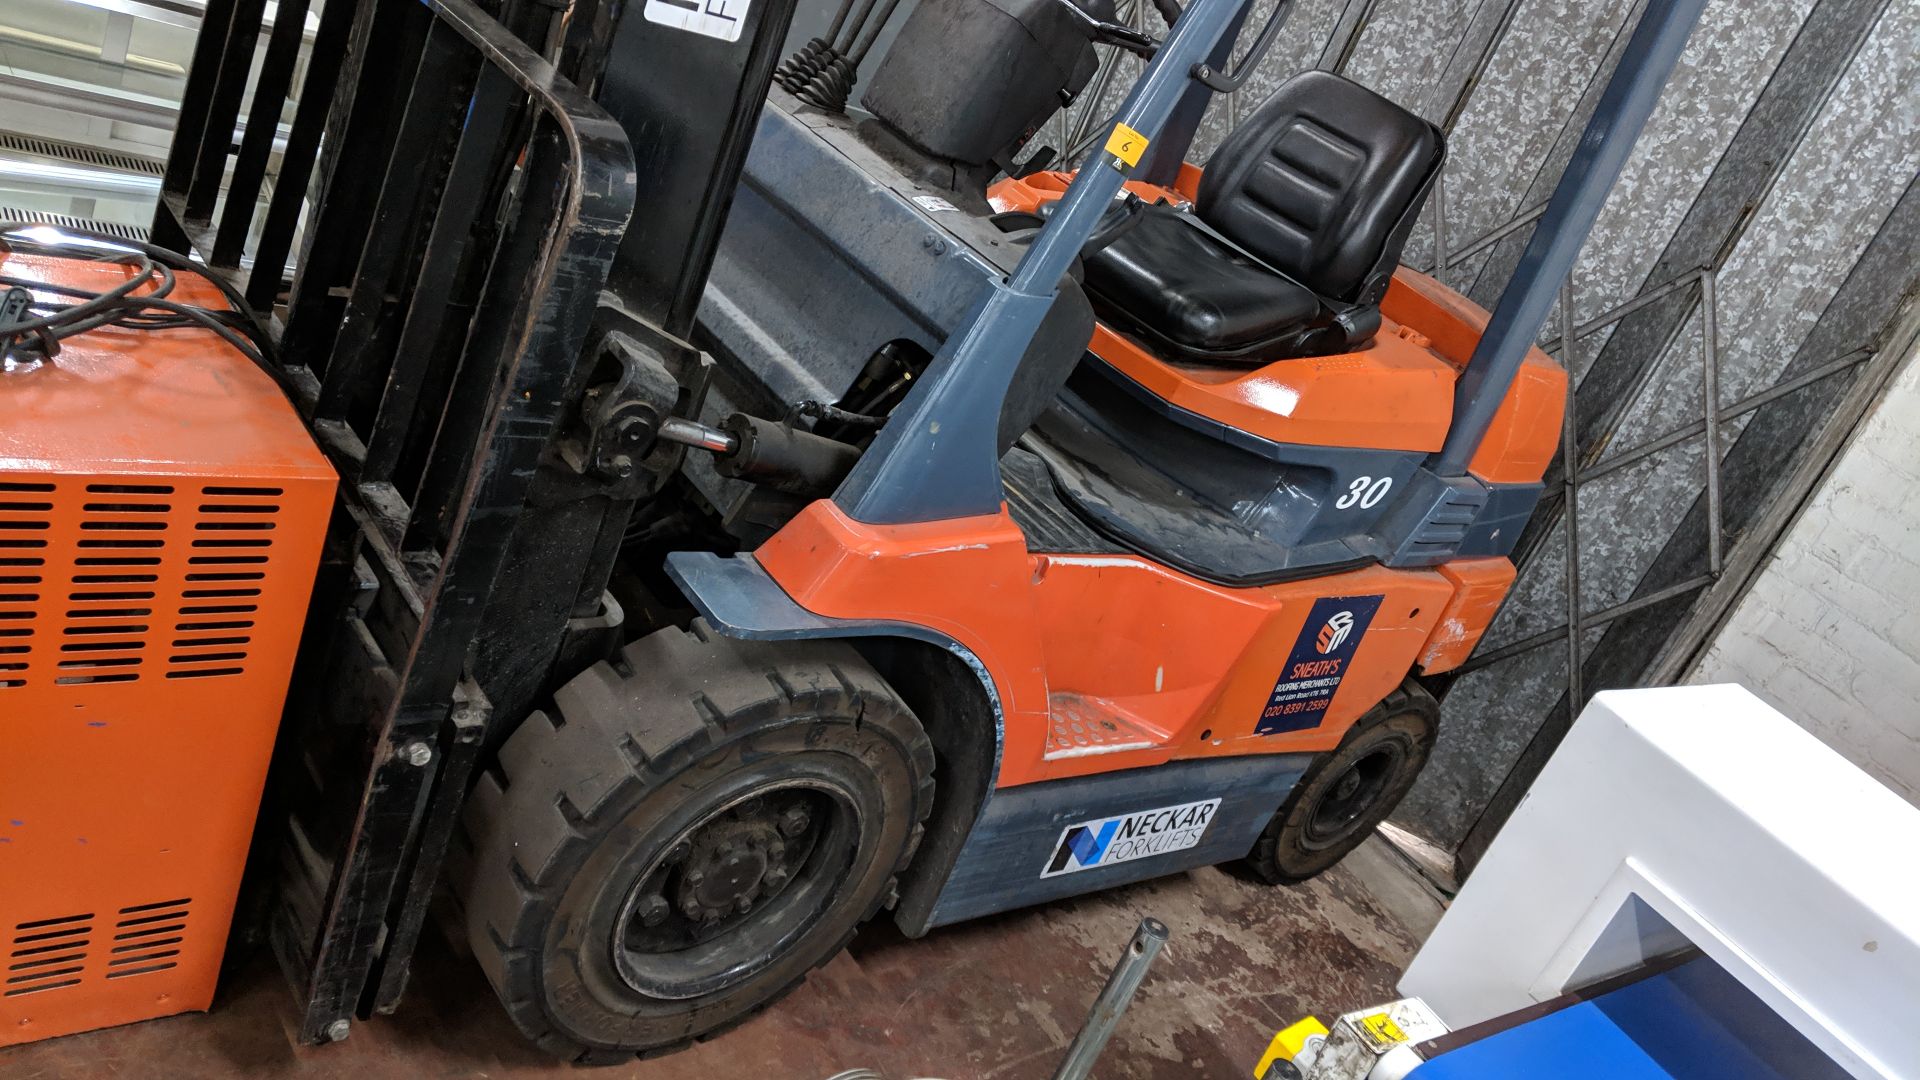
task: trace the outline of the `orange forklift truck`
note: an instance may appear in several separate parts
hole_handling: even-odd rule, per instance
[[[262,0],[211,0],[148,247],[6,226],[0,265],[0,748],[0,1045],[207,1006],[252,834],[238,927],[271,943],[299,995],[303,1039],[329,1042],[398,1003],[430,907],[463,938],[526,1037],[569,1061],[611,1063],[713,1037],[779,998],[883,910],[906,932],[1236,859],[1277,885],[1319,874],[1359,843],[1409,789],[1434,743],[1438,706],[1421,683],[1466,659],[1514,580],[1508,559],[1559,442],[1567,374],[1530,342],[1698,15],[1700,0],[1653,1],[1493,316],[1398,260],[1445,154],[1438,128],[1333,73],[1299,74],[1254,109],[1201,169],[1182,161],[1209,98],[1236,91],[1283,28],[1285,2],[1235,63],[1248,0],[1162,0],[1160,38],[1117,23],[1109,0],[919,0],[850,116],[847,97],[896,0],[844,0],[829,32],[778,64],[794,0],[507,2],[328,2],[296,89],[303,0],[282,0],[257,66]],[[1016,155],[1091,78],[1101,45],[1150,61],[1078,171],[1047,171],[1051,149]],[[275,118],[293,116],[270,190]]]

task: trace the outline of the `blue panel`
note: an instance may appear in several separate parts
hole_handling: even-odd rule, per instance
[[[725,556],[709,552],[674,552],[666,556],[668,574],[690,600],[724,635],[746,639],[777,640],[822,637],[901,636],[923,640],[964,653],[972,665],[971,655],[948,636],[915,624],[880,620],[842,619],[816,615],[797,604],[751,555]]]
[[[928,926],[938,926],[1244,857],[1311,759],[1311,754],[1284,754],[1173,762],[1159,766],[1019,786],[997,791],[974,828],[928,920]],[[1196,847],[1067,873],[1057,873],[1056,856],[1071,827],[1132,813],[1219,798]],[[1096,832],[1083,845],[1105,846]]]
[[[1632,1038],[1651,1059],[1676,1080],[1717,1080],[1722,1077],[1758,1080],[1845,1080],[1849,1075],[1723,968],[1703,957],[1658,976],[1602,996],[1594,1003],[1609,1021]]]
[[[1487,501],[1473,520],[1460,544],[1458,554],[1467,557],[1511,555],[1544,490],[1542,483],[1527,484],[1489,484]]]
[[[1535,1080],[1546,1076],[1561,1080],[1844,1080],[1849,1075],[1717,964],[1702,957],[1665,972],[1517,1026],[1436,1058],[1414,1070],[1409,1080]]]
[[[1671,1080],[1671,1076],[1605,1017],[1593,1003],[1583,1002],[1442,1056],[1413,1070],[1408,1080],[1540,1080],[1549,1076],[1557,1080]]]

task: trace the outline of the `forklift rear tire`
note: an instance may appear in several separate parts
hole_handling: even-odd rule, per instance
[[[1435,740],[1439,716],[1439,705],[1421,686],[1409,680],[1355,722],[1336,749],[1319,757],[1310,765],[1256,843],[1245,862],[1255,876],[1269,884],[1299,884],[1327,870],[1364,841],[1406,795],[1425,764]]]
[[[692,632],[667,629],[627,646],[621,670],[600,662],[555,693],[555,711],[533,713],[508,740],[470,799],[463,823],[469,850],[454,865],[472,949],[516,1025],[540,1047],[579,1064],[611,1064],[673,1051],[725,1031],[777,1000],[844,948],[860,924],[893,899],[932,805],[934,752],[918,720],[857,652],[840,641],[750,642],[720,638],[698,623]]]

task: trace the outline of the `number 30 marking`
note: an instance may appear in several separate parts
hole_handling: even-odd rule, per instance
[[[1375,478],[1368,476],[1361,476],[1352,481],[1347,492],[1336,501],[1336,509],[1346,510],[1356,505],[1364,509],[1370,509],[1381,501],[1392,486],[1392,477]]]

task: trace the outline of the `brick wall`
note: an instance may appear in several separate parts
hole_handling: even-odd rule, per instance
[[[1778,549],[1688,680],[1694,682],[1738,682],[1751,689],[1911,802],[1920,805],[1920,358],[1916,350]]]

